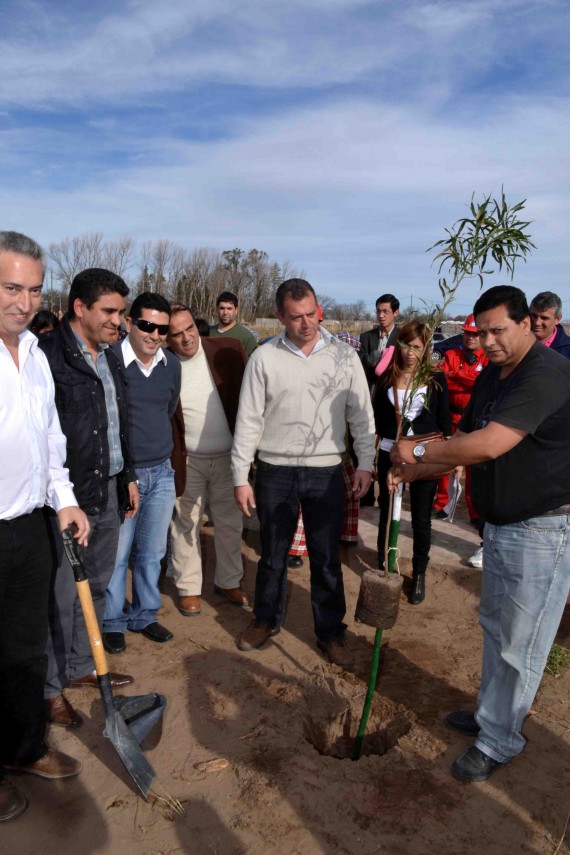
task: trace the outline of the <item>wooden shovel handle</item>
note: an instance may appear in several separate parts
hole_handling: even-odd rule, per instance
[[[102,642],[101,633],[95,612],[90,588],[88,580],[76,582],[76,587],[83,613],[89,641],[97,675],[101,677],[108,673],[108,668],[106,655]]]

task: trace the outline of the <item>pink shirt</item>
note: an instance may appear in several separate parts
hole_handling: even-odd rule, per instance
[[[556,336],[558,327],[556,325],[554,331],[552,334],[548,339],[543,341],[543,344],[548,347],[550,347],[554,340]]]

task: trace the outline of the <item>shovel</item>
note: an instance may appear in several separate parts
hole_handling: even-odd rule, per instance
[[[100,631],[94,609],[90,586],[78,552],[76,543],[73,536],[76,530],[74,525],[62,531],[63,543],[67,557],[73,569],[77,590],[83,613],[95,666],[105,714],[105,727],[104,734],[112,743],[127,771],[143,796],[147,800],[156,777],[156,773],[146,758],[139,744],[162,717],[166,701],[165,697],[156,693],[143,696],[134,696],[117,699],[113,698],[108,668]]]

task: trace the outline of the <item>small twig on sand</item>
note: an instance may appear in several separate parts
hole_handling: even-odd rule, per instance
[[[552,855],[557,855],[558,851],[559,852],[564,841],[570,820],[570,810],[566,819],[566,820],[562,836],[560,840],[555,848],[552,853]]]

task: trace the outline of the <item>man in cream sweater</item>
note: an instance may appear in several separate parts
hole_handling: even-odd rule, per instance
[[[235,338],[200,339],[190,308],[181,304],[173,304],[168,343],[181,362],[182,383],[179,403],[173,419],[173,448],[172,462],[175,472],[176,500],[171,531],[172,558],[175,582],[179,596],[179,610],[184,616],[195,617],[201,613],[202,569],[200,542],[200,529],[207,497],[214,522],[216,561],[214,581],[217,593],[234,605],[241,607],[248,605],[247,597],[241,588],[243,569],[241,553],[242,516],[235,504],[230,466],[230,451],[246,357],[242,344]]]
[[[281,284],[276,293],[277,316],[286,329],[251,355],[244,375],[232,451],[232,470],[236,503],[248,517],[256,507],[260,524],[261,552],[256,581],[254,619],[239,640],[238,648],[249,651],[262,647],[274,631],[286,573],[288,552],[296,526],[299,504],[302,508],[311,568],[311,598],[318,646],[331,662],[347,669],[354,668],[354,657],[344,640],[345,601],[339,551],[343,511],[343,481],[341,460],[348,423],[358,461],[353,488],[356,499],[365,493],[370,483],[374,457],[374,423],[366,377],[356,351],[319,326],[316,295],[311,285],[303,279],[290,279]],[[255,495],[247,477],[256,450],[258,454]]]

